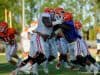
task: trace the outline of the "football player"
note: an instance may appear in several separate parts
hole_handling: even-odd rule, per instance
[[[79,42],[80,47],[79,50],[82,54],[80,54],[80,59],[78,59],[76,60],[80,63],[77,63],[82,65],[83,62],[84,66],[86,65],[87,72],[88,71],[92,71],[90,72],[94,71],[92,72],[97,73],[98,72],[100,67],[98,63],[97,64],[94,58],[93,58],[88,50],[88,47],[84,39],[82,38],[78,39],[77,42]],[[79,21],[75,21],[75,27],[79,35],[82,37],[82,33],[79,32],[82,32],[82,25]],[[79,55],[79,53],[76,54]],[[81,61],[81,62],[78,61],[82,60]],[[77,47],[77,49],[78,49],[78,48]]]
[[[5,41],[4,41],[6,45],[6,55],[8,62],[13,63],[11,64],[16,65],[17,63],[13,58],[17,59],[18,62],[20,59],[17,54],[17,44],[15,35],[17,34],[16,30],[13,28],[8,28],[6,32],[6,36],[4,37],[5,39]]]

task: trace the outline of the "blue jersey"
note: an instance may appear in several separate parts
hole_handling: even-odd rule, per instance
[[[73,42],[78,38],[80,38],[80,34],[79,36],[74,26],[74,22],[72,20],[70,21],[62,23],[70,28],[68,29],[63,29],[65,28],[62,29],[66,39],[69,43]]]

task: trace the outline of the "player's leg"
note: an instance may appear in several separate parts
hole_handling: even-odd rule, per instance
[[[74,60],[71,60],[72,66],[71,70],[72,69],[75,70],[79,70],[80,67],[77,67],[80,66],[84,66],[83,62],[84,63],[83,61],[84,59],[82,55],[81,45],[79,41],[79,40],[78,38],[74,44],[73,43],[74,53]],[[75,65],[79,65],[77,66]]]
[[[73,42],[68,44],[70,56],[70,60],[75,60],[76,59],[75,54],[75,48],[76,42]]]
[[[36,57],[37,47],[37,46],[36,42],[37,44],[36,39],[36,35],[34,35],[31,37],[30,46],[30,50],[28,58],[21,62],[22,63],[18,66],[18,70],[21,71],[25,72],[30,73],[31,69],[33,64],[36,63],[36,59],[37,55]]]
[[[88,55],[84,57],[85,59],[85,65],[89,67],[87,68],[86,66],[86,70],[89,72],[94,72],[94,75],[96,72],[96,75],[99,70],[100,66],[99,65],[91,55]]]
[[[15,61],[12,57],[12,46],[8,44],[7,44],[6,48],[7,46],[6,51],[6,57],[8,62],[14,65],[18,64],[17,63],[17,61]]]
[[[45,42],[41,36],[40,38],[40,44],[42,48],[41,54],[42,52],[43,54],[43,59],[42,57],[43,62],[42,60],[41,63],[43,66],[43,70],[45,74],[48,74],[49,70],[48,69],[48,64],[49,52],[49,44],[47,40]]]
[[[99,70],[97,66],[89,61],[90,60],[86,59],[86,68],[87,72],[93,72],[95,74],[93,75],[97,75],[97,74]]]
[[[11,54],[12,58],[17,59],[17,66],[20,62],[21,64],[22,59],[18,56],[17,51],[17,43],[15,42],[11,47]]]
[[[76,58],[77,64],[83,67],[85,66],[84,60],[84,56],[82,52],[82,49],[85,47],[83,46],[82,45],[81,39],[77,39],[76,51],[77,53],[76,54]]]
[[[48,60],[49,62],[53,62],[53,60],[57,57],[57,53],[58,51],[57,50],[56,41],[54,37],[50,39],[49,38],[49,42],[50,46],[49,44],[50,50],[49,49],[50,53],[49,51],[50,55]]]
[[[64,64],[65,68],[70,68],[69,61],[69,56],[68,51],[69,51],[68,47],[68,43],[63,36],[61,39],[60,37],[61,45],[61,50],[62,60]]]
[[[36,63],[32,65],[32,74],[34,75],[38,75],[38,64]]]
[[[83,49],[82,47],[84,55],[89,61],[90,59],[90,62],[94,64],[99,68],[100,68],[100,66],[96,61],[91,55],[89,51],[88,50],[86,42],[82,39],[81,42],[83,43],[81,43],[83,47]]]

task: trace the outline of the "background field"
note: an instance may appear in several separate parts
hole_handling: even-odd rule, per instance
[[[49,64],[49,71],[50,69],[49,75],[91,75],[93,74],[82,73],[78,71],[74,71],[67,69],[66,69],[63,67],[62,66],[60,70],[56,70],[55,65],[56,64]],[[12,64],[7,63],[5,56],[5,54],[0,54],[0,75],[10,75],[11,71],[15,69],[15,66],[10,65]],[[42,67],[39,67],[39,75],[45,75],[42,69]],[[95,51],[93,50],[91,50],[92,53],[95,57]],[[24,73],[23,75],[25,75]],[[99,73],[99,75],[100,75],[100,74]]]

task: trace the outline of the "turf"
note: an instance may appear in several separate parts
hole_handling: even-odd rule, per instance
[[[92,75],[90,74],[85,73],[81,73],[78,71],[74,71],[67,69],[63,67],[62,66],[60,70],[56,70],[55,66],[55,62],[54,64],[49,64],[49,74],[47,75]],[[11,65],[12,64],[7,63],[5,56],[6,55],[0,55],[0,75],[8,75],[12,72],[11,71],[15,69],[15,66]],[[45,75],[45,73],[44,73],[42,68],[40,65],[39,70],[39,75]],[[23,75],[25,75],[24,73]],[[22,75],[22,74],[21,73],[21,75]]]

